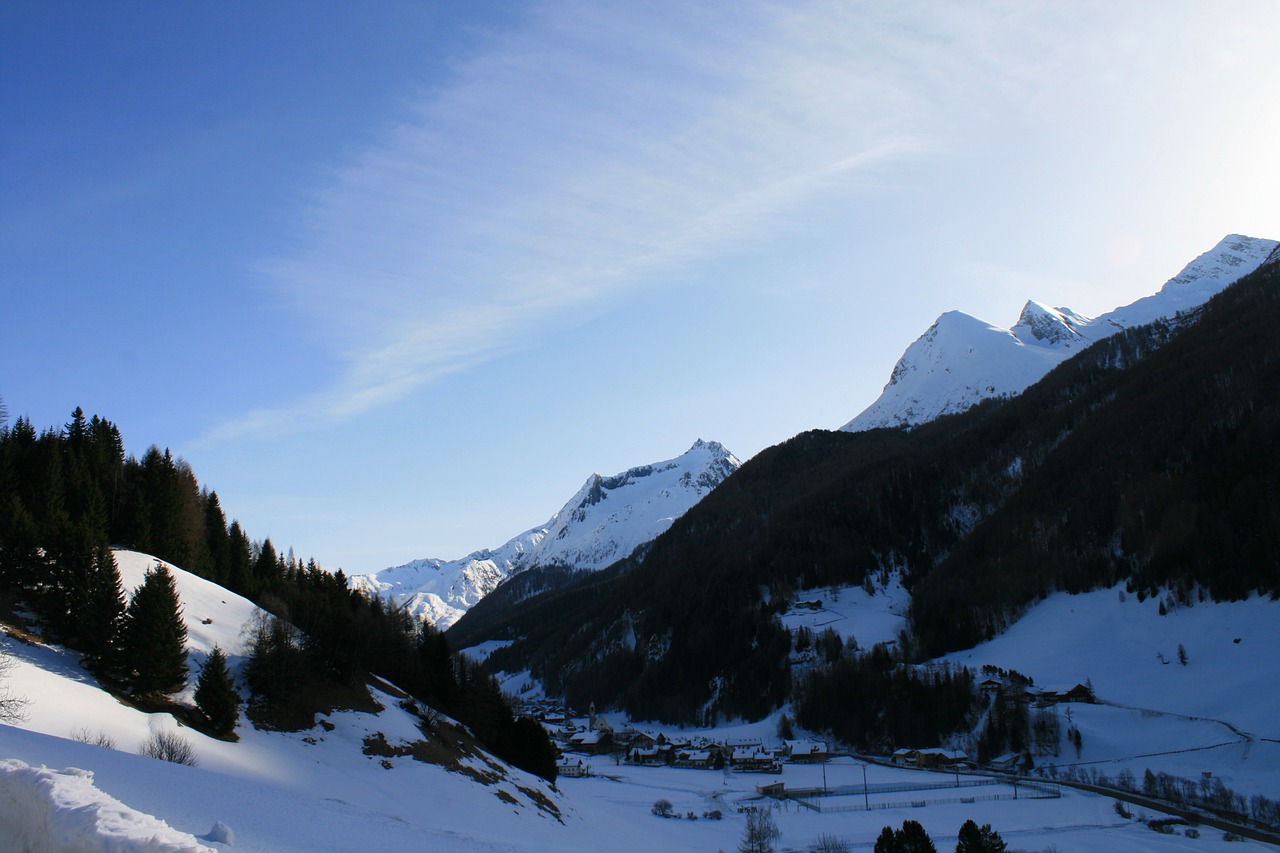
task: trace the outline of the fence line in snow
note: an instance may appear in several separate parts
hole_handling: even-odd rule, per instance
[[[853,803],[845,805],[831,805],[820,802],[824,798],[821,794],[798,797],[793,794],[788,798],[806,808],[821,813],[849,812],[901,808],[914,808],[946,804],[969,804],[977,802],[1023,799],[1053,799],[1062,797],[1059,786],[1029,782],[1023,782],[1013,785],[1013,792],[922,800],[913,800],[885,803]],[[1010,784],[1003,781],[990,780],[983,782],[975,782],[960,787],[972,787]],[[958,786],[942,786],[912,787],[902,788],[903,792],[914,790],[936,790]],[[864,793],[859,789],[852,794],[843,792],[840,796],[849,796]]]

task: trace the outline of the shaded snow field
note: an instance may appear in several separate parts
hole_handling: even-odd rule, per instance
[[[907,625],[906,616],[910,601],[909,593],[902,587],[898,576],[894,574],[886,585],[876,587],[874,594],[868,594],[862,586],[844,586],[800,591],[795,594],[795,602],[820,602],[821,607],[814,609],[793,606],[782,617],[782,624],[793,632],[802,627],[809,629],[814,636],[829,628],[837,632],[846,643],[851,639],[856,640],[859,648],[868,649],[877,643],[895,642],[899,634]]]
[[[0,850],[42,850],[30,839],[55,838],[59,827],[87,826],[91,814],[110,818],[84,841],[47,849],[79,851],[232,850],[253,853],[420,853],[424,851],[704,851],[736,849],[746,820],[736,808],[756,801],[755,785],[776,780],[794,788],[822,785],[821,766],[786,766],[778,776],[619,766],[593,758],[596,772],[613,776],[560,780],[558,791],[516,770],[493,786],[406,757],[384,760],[360,753],[364,736],[381,731],[391,743],[418,738],[415,721],[383,693],[376,696],[387,708],[381,713],[335,712],[310,732],[259,733],[241,723],[238,744],[216,741],[177,725],[169,715],[150,715],[125,707],[103,692],[64,649],[10,642],[16,663],[8,686],[31,701],[22,726],[0,726],[0,759],[6,759],[2,795],[22,817],[0,820]],[[1200,606],[1158,617],[1154,602],[1118,601],[1114,592],[1044,601],[1008,637],[972,651],[971,666],[988,660],[1050,682],[1091,677],[1102,698],[1189,716],[1234,710],[1218,698],[1221,690],[1253,687],[1231,721],[1256,736],[1271,731],[1266,711],[1276,707],[1277,664],[1265,655],[1266,630],[1280,613],[1270,601]],[[776,813],[783,848],[805,849],[821,833],[845,836],[855,850],[870,850],[881,827],[919,819],[945,850],[966,818],[992,824],[1017,849],[1165,851],[1251,849],[1208,832],[1200,839],[1160,835],[1116,816],[1109,798],[1065,791],[1062,800],[1008,801],[819,815],[791,804]],[[1107,706],[1072,706],[1084,733],[1084,760],[1118,750],[1213,740],[1222,726]],[[205,654],[216,643],[227,652],[234,671],[243,665],[245,628],[256,612],[249,602],[175,568],[190,634],[192,684]],[[889,629],[893,596],[882,593],[860,601],[858,589],[840,593],[849,630],[864,645],[897,632]],[[1275,776],[1274,753],[1257,741],[1242,761],[1219,749],[1197,752],[1194,764],[1242,778],[1245,768],[1260,767],[1258,785]],[[195,747],[199,767],[173,765],[133,754],[150,732],[176,730]],[[720,727],[707,735],[776,740],[777,714],[760,722]],[[724,820],[664,820],[649,813],[656,798],[670,799],[679,814],[720,810]],[[827,785],[861,785],[863,767],[848,758],[827,765]],[[125,551],[116,555],[127,587],[138,585],[152,559]],[[938,775],[874,766],[866,770],[872,785]],[[1107,623],[1118,633],[1111,649],[1091,651],[1087,639]],[[1155,648],[1174,655],[1180,641],[1190,655],[1187,668],[1155,662]],[[75,731],[112,738],[119,752],[70,740]],[[541,792],[560,808],[560,821],[535,805],[526,791]],[[211,831],[220,821],[235,835],[231,845]],[[1229,625],[1228,650],[1218,649]]]
[[[1030,608],[1021,620],[996,639],[944,659],[977,670],[986,663],[1030,675],[1038,688],[1063,689],[1090,681],[1101,704],[1058,706],[1064,729],[1067,708],[1081,731],[1083,746],[1079,757],[1064,743],[1059,759],[1041,758],[1039,763],[1082,763],[1112,777],[1127,767],[1141,780],[1144,769],[1195,779],[1209,772],[1237,792],[1275,798],[1280,790],[1280,660],[1276,644],[1280,602],[1256,595],[1245,601],[1178,606],[1165,596],[1138,598],[1119,587],[1080,595],[1054,594]],[[1179,664],[1178,646],[1184,648],[1187,664]]]
[[[1051,847],[1061,853],[1097,853],[1101,851],[1134,851],[1138,853],[1169,853],[1173,851],[1242,851],[1275,849],[1258,843],[1226,842],[1217,831],[1203,830],[1200,839],[1158,834],[1135,820],[1124,820],[1115,813],[1113,800],[1063,788],[1061,799],[1041,800],[1024,799],[818,814],[795,803],[782,803],[773,813],[781,834],[777,850],[808,850],[821,834],[844,837],[853,851],[870,851],[883,826],[900,827],[904,820],[917,820],[927,829],[939,851],[954,850],[958,828],[969,819],[992,824],[1014,850],[1044,850]],[[661,768],[616,767],[609,761],[599,761],[595,772],[612,775],[561,780],[561,787],[579,811],[627,816],[628,833],[601,844],[599,850],[653,850],[696,851],[735,850],[741,839],[745,818],[736,811],[737,806],[770,803],[754,795],[754,785],[781,780],[789,787],[822,787],[823,767],[786,765],[779,775],[741,774]],[[866,772],[871,786],[945,781],[949,776],[873,765]],[[829,786],[862,786],[862,765],[852,759],[835,759],[825,767]],[[677,816],[693,812],[700,820],[656,818],[648,811],[657,798],[669,799]],[[723,821],[708,820],[700,816],[714,809],[722,810]],[[946,789],[929,793],[940,798],[948,795]],[[971,789],[962,789],[962,796],[979,795]],[[861,798],[841,798],[856,804]]]
[[[1013,668],[1035,678],[1038,686],[1069,686],[1091,680],[1098,696],[1106,701],[1208,718],[1226,718],[1259,736],[1280,738],[1280,717],[1274,713],[1280,699],[1280,657],[1277,653],[1277,627],[1280,623],[1280,602],[1257,596],[1240,602],[1204,603],[1170,608],[1165,597],[1146,597],[1145,602],[1119,587],[1080,595],[1054,594],[1031,607],[1021,620],[995,639],[945,659],[975,667],[987,662]],[[1187,665],[1179,665],[1176,651],[1181,644],[1187,653]],[[1164,602],[1168,615],[1158,612]]]

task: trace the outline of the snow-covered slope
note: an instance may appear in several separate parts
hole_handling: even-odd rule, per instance
[[[423,741],[418,720],[386,692],[373,691],[382,712],[337,711],[323,716],[315,729],[294,733],[257,731],[241,719],[235,743],[210,738],[180,724],[168,713],[145,713],[113,699],[79,663],[78,654],[57,646],[13,639],[7,643],[13,665],[3,685],[14,695],[27,698],[25,721],[0,727],[0,850],[194,853],[211,849],[304,853],[347,853],[351,851],[504,850],[512,838],[528,839],[528,849],[558,849],[569,812],[563,798],[541,780],[485,756],[467,754],[448,767],[403,756],[365,755],[365,739],[380,733],[389,745]],[[174,698],[187,705],[205,655],[217,644],[226,652],[232,673],[241,672],[248,630],[260,612],[250,601],[171,565],[188,630],[189,672],[187,689]],[[144,739],[161,732],[185,738],[193,747],[198,767],[179,766],[135,754]],[[155,559],[135,552],[118,551],[115,555],[126,591],[137,586]],[[213,830],[219,821],[229,827],[235,846],[226,845],[227,833]]]
[[[1140,780],[1147,769],[1197,781],[1207,772],[1247,798],[1256,794],[1274,798],[1280,782],[1280,657],[1274,653],[1274,635],[1280,620],[1280,601],[1255,595],[1243,601],[1182,604],[1171,594],[1139,597],[1120,586],[1080,594],[1054,593],[1033,605],[1002,634],[971,649],[955,652],[927,665],[968,666],[979,679],[985,665],[1018,672],[1033,679],[1035,690],[1066,691],[1078,684],[1091,684],[1098,700],[1096,704],[1076,702],[1050,706],[1046,712],[1059,716],[1063,733],[1070,721],[1083,733],[1080,753],[1064,737],[1056,754],[1036,753],[1035,764],[1046,771],[1105,773],[1113,780],[1126,769]],[[817,603],[817,607],[796,605],[780,618],[791,631],[807,628],[815,635],[829,627],[865,649],[880,641],[892,641],[905,622],[908,593],[895,581],[869,595],[861,587],[800,591],[795,601]],[[972,738],[960,737],[953,745],[974,753]]]
[[[1030,300],[1013,328],[1000,328],[957,311],[945,313],[900,357],[879,399],[841,429],[853,432],[882,427],[913,426],[966,409],[986,398],[1018,395],[1060,363],[1092,343],[1126,328],[1142,325],[1195,308],[1238,279],[1259,268],[1278,247],[1276,241],[1232,235],[1196,259],[1163,286],[1159,292],[1095,318],[1088,318],[1064,308],[1051,308]]]
[[[1078,756],[1065,749],[1059,757],[1037,763],[1089,766],[1113,776],[1126,767],[1140,779],[1146,769],[1199,780],[1206,771],[1247,796],[1280,792],[1280,719],[1274,711],[1280,704],[1280,657],[1275,654],[1275,632],[1280,620],[1280,601],[1256,595],[1235,603],[1205,601],[1182,607],[1172,595],[1139,598],[1121,586],[1082,594],[1055,593],[1030,607],[1018,622],[987,643],[946,656],[945,661],[978,670],[987,664],[1031,676],[1038,688],[1062,691],[1078,684],[1091,684],[1100,704],[1070,704],[1072,717],[1083,733],[1083,749]]]
[[[674,459],[634,468],[609,478],[594,473],[579,491],[545,524],[519,534],[500,547],[478,551],[458,560],[423,559],[351,579],[352,586],[383,596],[445,629],[458,620],[470,607],[515,573],[544,566],[564,566],[579,569],[599,569],[631,554],[638,547],[654,539],[737,468],[741,463],[719,443],[699,440],[684,454]]]

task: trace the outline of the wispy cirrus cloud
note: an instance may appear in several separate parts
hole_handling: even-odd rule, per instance
[[[780,8],[737,4],[718,9],[649,4],[616,9],[584,4],[552,4],[527,29],[501,37],[444,81],[423,91],[405,117],[323,182],[306,209],[302,246],[263,265],[272,283],[332,342],[344,367],[329,387],[275,409],[256,411],[218,428],[209,438],[287,431],[303,418],[341,421],[402,398],[438,378],[529,343],[531,329],[595,310],[656,274],[734,245],[815,198],[847,190],[876,171],[937,148],[956,55],[928,33],[905,30],[900,21],[838,4]]]

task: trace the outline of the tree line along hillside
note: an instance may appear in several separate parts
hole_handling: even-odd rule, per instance
[[[760,717],[790,696],[790,635],[777,620],[799,590],[864,583],[898,571],[912,594],[909,631],[897,652],[902,660],[920,660],[972,645],[1003,629],[1031,603],[1054,590],[1083,591],[1125,580],[1141,595],[1168,586],[1184,597],[1240,598],[1254,592],[1280,594],[1280,498],[1275,487],[1280,471],[1280,264],[1270,264],[1236,284],[1194,313],[1115,335],[1079,354],[1016,398],[991,402],[908,431],[808,432],[758,454],[674,524],[644,554],[555,590],[498,609],[481,602],[447,634],[460,648],[489,638],[514,641],[489,658],[493,669],[528,669],[572,704],[622,707],[636,717],[690,723],[726,716]]]
[[[83,652],[85,662],[113,691],[147,707],[165,707],[165,694],[182,687],[187,674],[182,636],[174,639],[180,604],[150,590],[153,575],[161,587],[168,573],[157,569],[126,604],[110,546],[128,547],[174,564],[249,598],[273,616],[253,636],[247,670],[251,714],[260,725],[311,725],[310,697],[332,696],[334,686],[361,690],[370,672],[389,679],[422,702],[467,723],[480,741],[498,756],[547,778],[555,778],[554,751],[542,728],[517,719],[492,678],[454,652],[440,632],[377,599],[351,589],[341,570],[333,573],[278,552],[269,539],[254,543],[236,520],[229,524],[215,492],[200,487],[190,465],[153,446],[139,459],[126,457],[121,433],[112,422],[77,408],[64,427],[37,432],[28,419],[0,417],[0,603],[7,614],[21,608],[35,615],[46,638]],[[238,699],[225,689],[225,658],[219,654],[201,675],[209,731],[226,736],[236,723]]]

